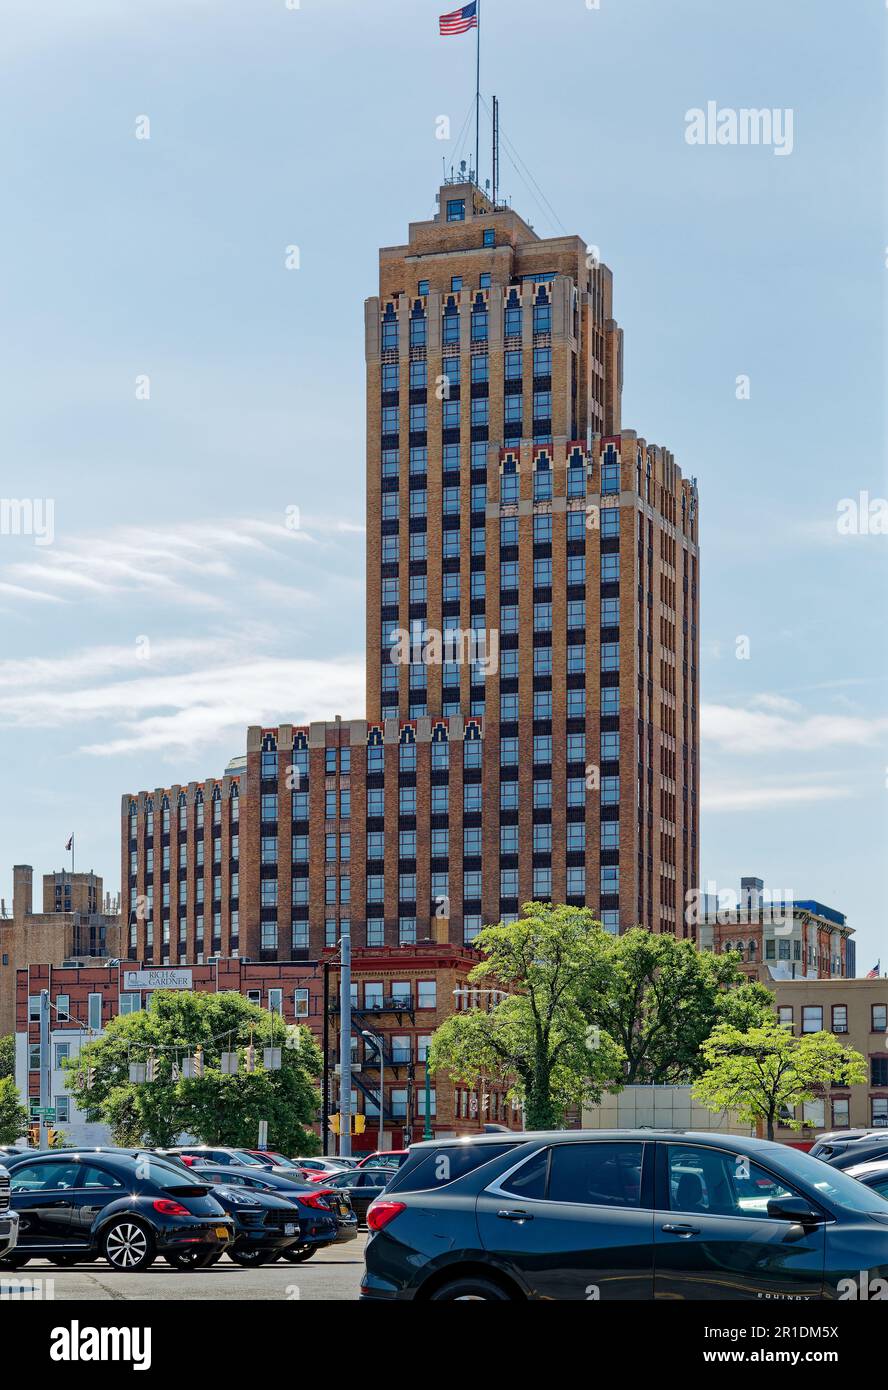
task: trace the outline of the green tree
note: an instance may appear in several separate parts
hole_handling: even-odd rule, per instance
[[[21,1102],[14,1079],[7,1076],[0,1079],[0,1143],[12,1144],[27,1130],[28,1112]]]
[[[269,1121],[269,1142],[285,1152],[310,1154],[321,1147],[308,1127],[314,1122],[321,1101],[317,1083],[323,1062],[318,1048],[306,1027],[288,1028],[280,1018],[256,1007],[236,992],[206,993],[179,991],[155,991],[149,1009],[113,1019],[101,1037],[83,1047],[78,1057],[67,1064],[66,1086],[75,1093],[88,1118],[109,1124],[116,1143],[124,1145],[169,1146],[184,1132],[211,1143],[255,1144],[260,1119]],[[129,1063],[146,1063],[153,1048],[155,1079],[138,1083],[129,1081]],[[201,1078],[183,1078],[181,1064],[201,1047],[205,1071]],[[262,1048],[273,1045],[281,1049],[282,1068],[268,1071],[262,1066]],[[238,1074],[221,1073],[221,1052],[238,1050],[242,1061]],[[252,1042],[256,1052],[256,1069],[249,1073],[244,1070],[244,1049]]]
[[[700,1048],[720,1018],[720,1011],[727,1006],[725,992],[742,981],[735,954],[718,955],[699,951],[690,940],[678,940],[668,932],[654,933],[636,927],[620,936],[606,935],[598,945],[596,967],[583,981],[580,1003],[588,1023],[594,1025],[621,1045],[626,1057],[625,1084],[678,1084],[694,1078],[702,1068]]]
[[[851,1085],[865,1083],[867,1076],[865,1060],[856,1050],[844,1047],[833,1034],[824,1031],[797,1037],[773,1019],[766,1024],[743,1030],[726,1023],[719,1024],[702,1046],[706,1069],[694,1084],[694,1096],[709,1109],[720,1112],[729,1108],[751,1124],[765,1123],[768,1139],[774,1139],[775,1124],[783,1108],[790,1110],[813,1099],[832,1084]],[[803,1120],[786,1121],[795,1131],[802,1128]]]
[[[455,1012],[433,1034],[429,1059],[431,1071],[443,1070],[452,1080],[474,1086],[483,1078],[509,1085],[512,1096],[523,1100],[528,1130],[558,1127],[568,1106],[600,1101],[602,1090],[619,1090],[624,1057],[621,1049],[606,1032],[589,1024],[577,1002],[587,980],[599,974],[605,932],[588,909],[531,902],[524,905],[519,921],[483,928],[475,943],[485,958],[469,974],[473,985],[495,991],[507,991],[507,997],[491,1007]]]
[[[774,1022],[775,1018],[773,993],[764,985],[756,981],[747,982],[726,990],[719,994],[716,1000],[717,1022],[729,1024],[743,1031]]]
[[[0,1037],[0,1079],[15,1076],[15,1041],[13,1033]]]

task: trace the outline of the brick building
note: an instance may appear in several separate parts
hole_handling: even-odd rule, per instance
[[[866,1061],[868,1075],[865,1083],[849,1087],[837,1086],[803,1107],[795,1116],[811,1124],[800,1135],[784,1125],[777,1130],[777,1138],[793,1140],[811,1140],[824,1131],[849,1128],[888,1128],[888,976],[872,978],[850,979],[784,979],[775,983],[775,1001],[780,1021],[798,1036],[823,1030],[833,1032],[843,1044],[860,1052]]]
[[[39,995],[46,988],[50,995],[52,1070],[51,1103],[56,1108],[56,1125],[73,1145],[106,1143],[110,1137],[104,1125],[88,1122],[65,1083],[62,1059],[76,1057],[85,1041],[98,1037],[113,1017],[146,1008],[155,989],[180,989],[200,992],[237,991],[262,1008],[278,1013],[287,1022],[308,1025],[327,1057],[327,1083],[331,1114],[338,1107],[338,1084],[334,1072],[338,1057],[338,971],[334,962],[327,971],[316,961],[263,963],[219,958],[203,964],[159,967],[131,961],[89,968],[34,965],[16,971],[16,1082],[33,1115],[39,1105]],[[383,1121],[385,1146],[396,1148],[422,1135],[425,1115],[425,1059],[428,1042],[436,1027],[454,1010],[476,1002],[467,985],[467,975],[476,958],[470,950],[418,946],[413,950],[371,949],[363,952],[352,973],[353,1029],[353,1112],[366,1115],[366,1133],[355,1140],[355,1149],[373,1149],[379,1137],[379,1050],[372,1038],[382,1039],[385,1070]],[[437,1134],[471,1133],[490,1120],[520,1127],[520,1113],[506,1101],[502,1088],[483,1084],[475,1089],[430,1086],[432,1129]]]
[[[738,952],[742,958],[741,972],[772,987],[778,981],[804,979],[853,979],[856,973],[856,951],[853,932],[844,914],[813,899],[799,899],[783,891],[767,891],[761,878],[742,878],[740,895],[722,894],[719,902],[704,896],[697,930],[700,948],[724,952]]]
[[[13,911],[11,917],[0,916],[0,1036],[14,1032],[16,970],[37,963],[60,965],[66,961],[99,964],[120,954],[120,898],[104,893],[102,878],[91,871],[74,873],[62,870],[44,874],[42,882],[42,909],[35,912],[33,900],[33,868],[29,865],[15,865],[13,869]]]
[[[637,925],[689,935],[682,908],[698,877],[698,525],[696,485],[683,478],[670,453],[621,426],[622,333],[612,316],[612,276],[578,236],[542,239],[510,208],[492,204],[474,183],[442,186],[435,219],[410,225],[407,243],[380,251],[378,292],[364,306],[367,379],[367,716],[370,723],[455,717],[481,720],[483,807],[480,901],[450,917],[453,939],[470,923],[512,917],[529,898],[588,903],[613,932]],[[460,891],[460,847],[450,843],[451,902]],[[392,835],[386,876],[396,873]]]
[[[122,801],[122,880],[126,959],[161,966],[234,957],[272,965],[331,957],[348,920],[359,1004],[391,983],[435,995],[441,1013],[474,960],[472,944],[483,924],[514,918],[529,898],[589,905],[613,933],[635,925],[691,935],[683,906],[698,880],[698,526],[696,485],[683,478],[670,453],[621,426],[622,333],[612,316],[612,278],[579,237],[541,239],[514,211],[492,202],[473,183],[442,186],[435,219],[410,226],[408,243],[380,252],[378,293],[365,303],[367,390],[367,718],[248,729],[246,750],[217,778],[128,795]],[[410,1048],[416,1084],[427,1024],[399,1010],[373,1009],[392,1059]],[[436,1098],[439,1125],[470,1124],[499,1100],[449,1092]],[[404,1096],[394,1059],[384,1091],[393,1130]],[[363,1099],[373,1107],[379,1081]]]

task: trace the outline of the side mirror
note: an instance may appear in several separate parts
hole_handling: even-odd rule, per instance
[[[791,1222],[806,1227],[816,1226],[821,1223],[822,1219],[821,1215],[813,1209],[807,1201],[801,1198],[791,1197],[769,1199],[767,1206],[767,1214],[769,1218]]]

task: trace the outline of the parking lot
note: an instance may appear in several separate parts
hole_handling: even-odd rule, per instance
[[[281,1261],[252,1270],[243,1269],[225,1258],[205,1272],[177,1272],[160,1257],[146,1272],[134,1274],[114,1273],[102,1259],[63,1270],[46,1261],[35,1259],[20,1271],[2,1271],[3,1293],[7,1298],[30,1293],[36,1281],[52,1281],[52,1286],[39,1285],[41,1296],[56,1300],[236,1300],[353,1300],[357,1299],[368,1232],[362,1231],[355,1240],[322,1250],[311,1259],[298,1265]]]

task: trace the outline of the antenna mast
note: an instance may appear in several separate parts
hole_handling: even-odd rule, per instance
[[[492,99],[492,117],[493,137],[492,160],[492,198],[495,209],[497,202],[499,179],[499,107],[498,98],[494,95]]]

